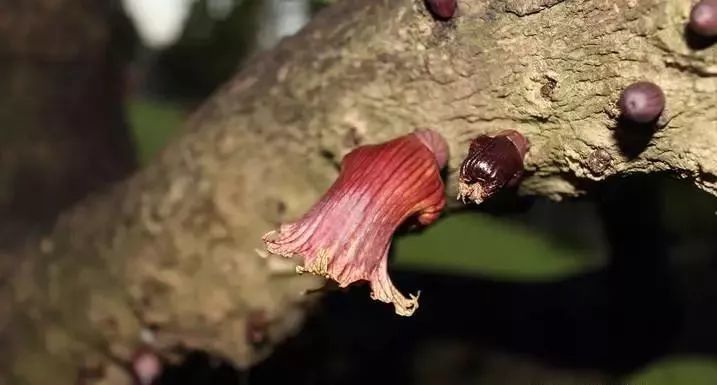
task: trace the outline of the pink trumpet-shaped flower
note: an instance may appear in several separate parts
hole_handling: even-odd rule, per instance
[[[445,204],[443,183],[439,172],[447,160],[447,145],[440,135],[430,130],[421,130],[384,143],[358,147],[344,157],[338,178],[320,200],[301,218],[295,222],[282,225],[279,230],[267,233],[263,238],[269,252],[287,257],[303,257],[303,267],[296,268],[298,272],[308,272],[334,280],[342,288],[360,280],[370,281],[372,299],[393,304],[398,315],[409,316],[418,308],[418,294],[405,297],[392,283],[387,270],[388,251],[395,230],[409,218],[415,218],[420,225],[428,225],[437,219]]]

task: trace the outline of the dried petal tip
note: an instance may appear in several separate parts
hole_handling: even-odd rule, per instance
[[[701,0],[693,8],[690,15],[689,26],[692,31],[699,35],[707,37],[713,37],[717,36],[717,0]]]
[[[632,84],[624,89],[619,100],[618,105],[624,117],[636,123],[648,123],[656,120],[661,114],[665,106],[665,96],[660,87],[653,83],[645,81],[641,81]]]
[[[493,135],[481,135],[471,142],[468,154],[461,165],[460,169],[458,191],[459,189],[458,199],[464,201],[468,199],[476,203],[481,203],[505,186],[512,186],[518,183],[524,172],[524,160],[529,148],[529,143],[525,137],[516,131],[512,130],[506,130]]]
[[[294,222],[282,225],[278,232],[267,233],[263,238],[269,252],[287,257],[303,257],[303,265],[297,272],[309,272],[336,281],[341,288],[358,281],[370,281],[372,299],[394,304],[397,315],[410,316],[418,307],[418,294],[406,297],[392,284],[387,269],[387,257],[393,233],[406,219],[415,218],[421,225],[428,225],[437,219],[445,204],[443,183],[440,176],[440,169],[447,160],[447,145],[440,135],[430,130],[422,130],[379,144],[362,146],[355,149],[344,157],[339,177],[320,200],[301,218]]]
[[[457,6],[457,0],[425,0],[427,6],[430,12],[438,19],[443,20],[447,20],[453,17],[455,13]]]

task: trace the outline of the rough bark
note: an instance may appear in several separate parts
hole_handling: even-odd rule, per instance
[[[450,142],[447,196],[456,197],[456,171],[471,138],[481,133],[510,128],[522,132],[533,144],[526,163],[530,172],[519,192],[557,198],[580,195],[586,185],[612,175],[669,171],[712,193],[717,193],[717,158],[711,149],[717,144],[717,48],[692,49],[683,35],[690,4],[682,0],[504,1],[462,0],[456,20],[439,24],[429,16],[420,0],[373,1],[345,0],[326,9],[298,35],[256,59],[194,115],[182,137],[170,145],[155,163],[107,195],[94,198],[63,216],[53,233],[30,247],[9,283],[13,290],[4,292],[15,315],[4,322],[10,335],[3,362],[19,383],[69,383],[79,363],[111,359],[118,363],[127,359],[145,331],[164,354],[182,346],[210,351],[245,367],[268,355],[270,348],[296,330],[312,297],[301,293],[320,284],[315,278],[290,274],[293,266],[276,264],[281,260],[259,258],[253,249],[261,248],[260,235],[306,210],[337,175],[336,162],[355,145],[386,140],[419,127],[434,127]],[[643,77],[660,83],[669,100],[664,127],[647,141],[638,135],[623,137],[616,130],[615,102],[622,87]],[[260,344],[253,341],[257,331],[266,333]],[[33,369],[41,361],[44,371]]]

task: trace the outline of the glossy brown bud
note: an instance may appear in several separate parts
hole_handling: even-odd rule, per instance
[[[656,120],[665,108],[665,96],[660,87],[651,82],[641,81],[632,84],[624,89],[619,100],[618,105],[624,117],[634,122],[641,123],[647,123]]]
[[[425,0],[427,6],[430,12],[437,18],[441,20],[447,20],[453,17],[455,13],[457,6],[457,0]]]
[[[459,177],[459,191],[458,198],[464,201],[468,198],[476,203],[480,203],[504,187],[516,185],[524,173],[524,159],[530,145],[525,137],[516,131],[512,130],[506,130],[493,135],[481,135],[472,141],[469,149],[469,153],[461,165]]]
[[[693,8],[690,15],[689,24],[689,28],[695,33],[702,36],[711,37],[717,36],[717,0],[700,0]]]

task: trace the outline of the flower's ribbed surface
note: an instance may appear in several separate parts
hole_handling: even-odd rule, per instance
[[[418,295],[410,295],[408,299],[392,284],[387,271],[388,251],[394,231],[407,219],[415,217],[421,225],[427,225],[437,219],[445,204],[443,183],[439,172],[447,157],[447,145],[439,134],[425,129],[381,144],[362,146],[349,153],[343,160],[339,177],[321,199],[298,221],[282,225],[277,233],[273,231],[263,237],[269,252],[289,257],[302,257],[305,265],[299,269],[332,279],[342,287],[361,280],[370,281],[373,299],[394,304],[397,315],[410,316],[418,306]]]

